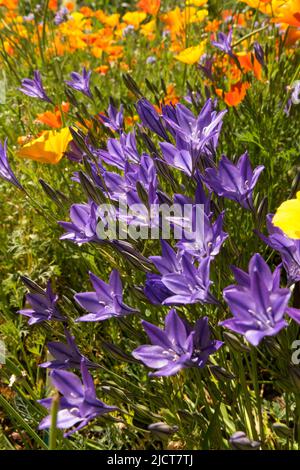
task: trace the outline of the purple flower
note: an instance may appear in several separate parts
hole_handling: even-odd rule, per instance
[[[265,166],[260,165],[252,171],[247,151],[238,160],[237,164],[232,163],[227,157],[223,155],[219,163],[219,168],[207,168],[202,179],[208,188],[219,196],[225,197],[229,199],[237,202],[246,209],[252,209],[253,205],[252,198],[252,193],[259,177]]]
[[[211,283],[209,278],[211,258],[208,257],[200,260],[195,263],[192,257],[188,254],[174,251],[166,241],[161,240],[162,250],[162,256],[153,256],[149,258],[161,274],[161,282],[172,295],[164,299],[163,304],[168,305],[192,304],[200,302],[205,303],[214,303],[215,301],[209,291]],[[156,294],[158,278],[156,281],[156,290],[151,295],[151,284],[148,283],[146,293],[150,294],[150,298]]]
[[[214,155],[218,142],[218,140],[222,125],[222,121],[224,114],[228,111],[224,110],[218,113],[214,110],[214,104],[211,99],[208,99],[197,117],[188,108],[181,104],[177,104],[175,107],[168,105],[163,107],[163,116],[168,128],[176,140],[176,146],[178,150],[186,150],[190,152],[193,160],[193,169],[199,157],[203,154],[210,156]]]
[[[108,127],[113,130],[120,133],[123,129],[124,119],[124,109],[123,105],[121,105],[119,110],[112,104],[110,104],[107,111],[108,116],[106,116],[102,114],[99,115],[104,124],[104,126]]]
[[[182,171],[189,176],[192,176],[194,169],[194,163],[191,155],[188,150],[178,150],[173,144],[166,142],[161,142],[160,145],[162,151],[163,157],[167,164],[173,167]]]
[[[140,156],[137,149],[137,144],[135,134],[134,132],[127,133],[129,134],[122,133],[119,139],[114,138],[108,139],[107,146],[107,150],[102,150],[98,151],[98,155],[103,161],[109,165],[114,166],[124,171],[126,162],[131,162],[140,163]]]
[[[86,204],[75,204],[71,206],[70,213],[70,217],[73,222],[66,222],[60,221],[59,223],[67,232],[59,238],[62,240],[70,240],[79,245],[83,244],[88,242],[99,241],[96,231],[97,225],[97,206],[94,202],[90,202]]]
[[[227,35],[220,31],[217,35],[217,41],[211,41],[211,44],[232,57],[234,57],[234,55],[232,49],[232,32],[233,34],[232,28]]]
[[[132,313],[136,313],[138,311],[123,303],[123,298],[122,285],[119,273],[117,270],[113,270],[110,276],[109,283],[106,283],[91,272],[89,273],[90,279],[95,291],[91,292],[78,293],[74,297],[78,304],[90,313],[81,317],[76,321],[102,321],[114,317],[121,317]]]
[[[46,291],[41,288],[37,291],[32,292],[26,295],[26,300],[32,308],[30,309],[23,309],[17,312],[29,318],[28,324],[31,325],[45,321],[54,320],[60,321],[64,321],[65,319],[60,312],[57,306],[58,297],[52,290],[50,281],[48,281]]]
[[[199,212],[192,211],[192,219],[190,223],[193,229],[193,231],[188,238],[184,238],[177,243],[176,245],[179,249],[192,255],[199,259],[208,256],[212,259],[219,253],[224,242],[227,238],[228,234],[222,230],[223,221],[224,217],[224,213],[221,213],[217,218],[215,222],[212,222],[210,218],[202,211],[201,217],[203,226],[202,231],[204,233],[200,233],[195,230],[193,223],[196,216],[200,217]]]
[[[90,81],[91,71],[87,71],[84,67],[82,70],[82,74],[76,73],[78,72],[74,72],[70,73],[71,79],[70,81],[66,81],[66,84],[70,87],[85,94],[87,97],[92,98],[92,95],[90,89]]]
[[[223,296],[233,314],[233,317],[220,323],[221,325],[245,336],[248,341],[256,347],[265,336],[274,336],[282,329],[287,326],[287,322],[283,318],[284,314],[288,312],[288,304],[291,294],[289,289],[285,288],[280,288],[280,270],[278,266],[273,273],[272,273],[266,262],[259,254],[255,254],[251,259],[249,265],[249,274],[235,267],[232,268],[236,280],[239,285],[231,285],[224,289]]]
[[[63,6],[56,12],[54,19],[54,21],[55,25],[59,25],[68,20],[68,16],[69,12],[67,8]]]
[[[211,57],[204,55],[203,57],[202,55],[201,61],[197,66],[204,74],[206,77],[213,81],[213,73],[212,68],[214,61]]]
[[[155,56],[149,56],[148,58],[147,56],[146,63],[148,64],[152,64],[156,62],[157,60]]]
[[[141,98],[138,102],[136,106],[138,114],[144,126],[154,132],[159,136],[165,140],[169,142],[169,138],[167,134],[161,118],[154,107],[146,98]]]
[[[22,186],[17,179],[12,170],[8,161],[7,152],[7,139],[5,139],[4,144],[3,146],[1,142],[0,143],[0,178],[1,178],[11,183],[21,190],[23,190]]]
[[[254,53],[257,60],[262,67],[266,66],[265,65],[264,56],[264,52],[261,45],[256,41],[254,43]]]
[[[28,15],[23,16],[23,21],[28,22],[33,21],[35,17],[33,13],[29,13]]]
[[[54,360],[48,361],[39,365],[43,368],[56,369],[66,369],[73,368],[80,369],[81,363],[84,362],[85,366],[93,368],[98,366],[94,363],[81,354],[76,344],[75,339],[69,332],[66,328],[65,331],[67,344],[59,342],[50,342],[46,345],[50,353],[54,358]]]
[[[223,344],[221,341],[212,340],[207,317],[200,318],[196,323],[194,328],[180,318],[173,308],[166,317],[164,330],[146,321],[142,321],[143,327],[153,345],[143,345],[134,350],[132,354],[135,358],[141,361],[147,366],[158,370],[148,375],[150,376],[168,376],[176,374],[179,370],[189,367],[196,367],[203,368],[206,364],[210,355],[217,351]]]
[[[65,155],[70,161],[75,161],[73,162],[81,163],[84,155],[86,155],[86,153],[81,149],[78,146],[74,140],[73,139],[70,143],[66,152]]]
[[[144,292],[150,302],[155,305],[162,305],[165,300],[172,295],[172,292],[166,288],[162,281],[162,277],[156,274],[148,273],[145,285]]]
[[[57,427],[60,429],[74,428],[63,436],[67,437],[85,426],[92,420],[107,413],[115,411],[119,408],[110,406],[97,399],[93,380],[87,369],[86,365],[82,361],[81,366],[82,381],[74,374],[70,372],[59,370],[52,371],[50,375],[51,381],[53,385],[62,395],[59,405],[59,410],[57,416]],[[51,415],[49,415],[40,422],[39,429],[41,430],[50,428],[51,424]],[[37,401],[49,411],[51,408],[53,398],[48,398]]]
[[[22,80],[21,84],[22,86],[18,89],[22,92],[28,96],[35,98],[37,98],[47,102],[52,103],[51,99],[47,96],[45,90],[44,90],[41,78],[40,73],[37,69],[35,72],[34,70],[34,79],[30,79],[26,78]]]
[[[262,234],[258,234],[263,241],[269,246],[280,254],[284,267],[287,273],[289,282],[291,284],[300,281],[300,240],[288,238],[282,231],[280,228],[274,226],[272,222],[273,214],[268,214],[267,219],[267,227],[269,234],[268,238]]]

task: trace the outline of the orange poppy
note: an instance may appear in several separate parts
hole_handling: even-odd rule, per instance
[[[240,82],[233,84],[228,92],[224,92],[224,91],[220,89],[216,89],[216,94],[221,97],[228,106],[236,106],[240,104],[242,102],[246,95],[247,90],[250,86],[251,85],[247,82],[241,83],[243,82]]]
[[[70,107],[69,103],[65,102],[63,102],[61,106],[61,110],[57,107],[55,108],[55,112],[47,111],[43,113],[37,115],[35,122],[44,124],[51,128],[58,129],[62,127],[63,123],[62,119],[61,112],[66,113],[69,111],[69,107]]]
[[[160,8],[161,3],[160,0],[141,0],[137,3],[137,7],[144,11],[145,12],[151,15],[157,15],[158,12]]]
[[[107,65],[102,65],[98,67],[93,70],[101,75],[105,75],[107,74],[109,70],[109,66]]]

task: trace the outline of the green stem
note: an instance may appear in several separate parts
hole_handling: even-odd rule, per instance
[[[264,26],[253,31],[252,31],[241,38],[232,45],[232,49],[236,47],[238,45],[243,42],[247,39],[256,34],[266,29],[269,25],[268,24]]]
[[[57,441],[57,417],[59,406],[59,396],[57,392],[53,399],[52,398],[51,413],[51,424],[50,431],[49,446],[49,450],[55,450]]]
[[[244,368],[240,354],[236,355],[239,367],[239,377],[241,386],[244,393],[244,396],[245,406],[249,420],[251,428],[252,438],[256,440],[258,440],[258,435],[256,430],[254,418],[253,416],[251,402],[249,394],[249,390],[246,381],[245,375]]]
[[[260,437],[261,441],[263,442],[265,438],[264,433],[264,429],[262,411],[262,406],[260,393],[258,377],[257,370],[257,354],[255,348],[251,347],[251,351],[252,369],[252,379],[256,398],[258,415],[259,419]]]

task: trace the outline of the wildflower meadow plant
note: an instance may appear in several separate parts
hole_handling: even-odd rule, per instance
[[[299,367],[300,283],[299,100],[299,6],[294,0],[266,2],[241,1],[228,3],[225,8],[215,2],[169,2],[157,1],[104,2],[45,2],[35,6],[13,0],[0,2],[0,70],[7,78],[6,102],[0,107],[0,190],[2,229],[0,235],[1,272],[0,295],[0,342],[5,344],[5,364],[1,364],[0,425],[0,446],[10,449],[151,449],[178,449],[295,450],[300,448],[300,376]]]

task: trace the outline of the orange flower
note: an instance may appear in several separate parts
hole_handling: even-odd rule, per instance
[[[224,92],[224,91],[220,89],[216,89],[216,94],[221,97],[222,97],[225,103],[229,106],[236,106],[242,102],[246,95],[246,92],[250,85],[248,82],[239,82],[232,85],[229,92]]]
[[[62,119],[61,112],[57,106],[54,111],[56,112],[47,111],[41,114],[38,114],[36,119],[35,122],[44,124],[52,128],[58,129],[62,127]],[[67,113],[69,111],[69,107],[70,107],[69,103],[63,102],[61,106],[61,109],[63,113]]]
[[[103,76],[107,74],[109,70],[109,66],[107,65],[102,65],[98,67],[93,70]]]
[[[134,117],[129,116],[125,117],[125,122],[126,126],[130,127],[134,125],[139,120],[139,116],[137,115],[132,116]]]
[[[62,158],[72,138],[69,128],[64,128],[59,131],[53,130],[49,130],[42,132],[39,137],[25,144],[17,153],[18,156],[22,158],[29,159],[44,163],[57,164]]]
[[[218,32],[220,27],[220,21],[216,19],[213,20],[208,22],[204,29],[208,32]]]
[[[286,46],[291,46],[295,44],[300,38],[300,30],[292,27],[289,27],[286,38],[285,43]]]
[[[284,23],[296,27],[300,27],[300,0],[289,0],[279,5],[277,10],[272,21],[278,23]]]
[[[94,15],[94,13],[92,9],[86,6],[82,6],[79,11],[82,14],[86,17],[93,17]]]
[[[56,11],[58,7],[58,0],[49,0],[48,8],[53,11]]]
[[[46,125],[49,127],[58,129],[62,126],[62,122],[60,113],[54,113],[50,111],[47,111],[41,114],[38,114],[35,120],[36,123],[41,123]]]
[[[238,60],[243,71],[244,72],[253,71],[255,76],[258,80],[261,80],[262,76],[262,67],[258,61],[257,61],[256,57],[251,54],[251,52],[245,53],[247,52],[238,52],[237,54]]]
[[[139,8],[148,14],[153,15],[157,15],[158,12],[160,8],[160,4],[161,4],[160,0],[141,0],[137,3],[137,7]]]
[[[18,5],[18,0],[0,0],[0,6],[3,6],[10,10],[13,10],[17,9]]]
[[[69,12],[72,12],[75,8],[75,6],[73,2],[70,1],[65,3],[65,7],[67,8]]]

